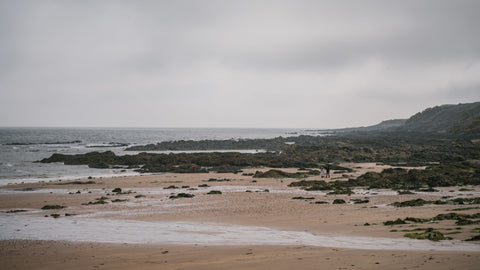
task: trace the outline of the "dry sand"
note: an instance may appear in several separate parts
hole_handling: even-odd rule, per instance
[[[257,179],[239,174],[168,174],[115,178],[93,179],[97,184],[83,185],[61,185],[57,182],[27,184],[3,187],[0,191],[0,237],[0,248],[0,269],[7,269],[212,269],[290,269],[295,267],[313,269],[480,269],[480,245],[462,241],[478,233],[470,232],[479,225],[464,226],[459,230],[451,220],[428,224],[385,226],[381,222],[410,216],[426,218],[463,206],[442,205],[401,208],[387,206],[393,202],[420,198],[435,200],[445,196],[464,197],[480,197],[480,188],[472,187],[473,191],[461,192],[458,187],[441,188],[439,192],[421,192],[411,195],[400,195],[388,190],[356,190],[354,195],[327,195],[323,192],[310,192],[287,186],[293,179]],[[120,224],[140,224],[197,224],[203,231],[188,235],[185,228],[179,227],[177,231],[160,226],[164,232],[178,241],[162,242],[162,235],[147,235],[147,227],[131,234],[123,232]],[[451,236],[455,241],[441,241],[450,251],[439,250],[432,241],[411,240],[404,238],[401,230],[418,228],[435,227],[446,233],[459,231]],[[72,230],[70,239],[61,238],[61,227],[68,229],[68,224],[78,222],[85,225],[86,230],[96,220],[101,225],[105,219],[112,223],[103,226],[122,233],[122,238],[118,234],[105,232],[90,241],[88,236],[77,237]],[[338,239],[366,239],[362,248],[346,242],[336,241],[346,246],[329,245],[322,246],[313,240],[324,235]],[[369,171],[380,171],[387,166],[367,164],[343,164],[355,168],[354,176]],[[263,227],[269,233],[250,234],[251,244],[235,240],[243,237],[240,230]],[[393,243],[412,243],[403,248],[402,244],[387,246],[371,247],[374,240],[388,238]],[[102,196],[108,197],[109,204],[83,205]],[[193,194],[193,198],[168,199],[170,195],[183,192]],[[39,210],[46,204],[68,206],[60,210]],[[208,224],[229,228],[217,233],[209,231]],[[139,244],[131,239],[146,237],[154,242]],[[133,193],[116,195],[111,191],[118,187]],[[344,205],[332,205],[332,201],[339,197],[348,202]],[[368,204],[353,204],[352,199],[370,199]],[[314,200],[292,200],[296,196],[314,197]],[[346,179],[350,175],[332,174],[333,179]],[[298,236],[308,238],[297,243],[288,241]],[[221,195],[206,195],[210,190],[221,190]],[[477,213],[479,208],[460,212],[468,214]],[[5,212],[20,209],[28,212],[10,213]],[[244,170],[248,173],[269,168]],[[210,178],[231,180],[211,182]],[[316,201],[325,201],[331,204],[315,204]],[[57,219],[51,218],[51,214],[62,215]],[[164,189],[172,184],[178,189]],[[30,221],[31,232],[28,224],[11,228]],[[46,232],[38,236],[43,227]],[[293,172],[297,169],[282,169]],[[127,201],[111,202],[116,199]],[[206,184],[210,187],[197,187]]]

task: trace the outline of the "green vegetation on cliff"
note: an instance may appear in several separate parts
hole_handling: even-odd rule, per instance
[[[471,103],[454,105],[444,105],[426,109],[422,112],[416,114],[406,121],[404,125],[401,128],[402,131],[417,131],[443,133],[453,133],[461,135],[480,135],[480,102]]]

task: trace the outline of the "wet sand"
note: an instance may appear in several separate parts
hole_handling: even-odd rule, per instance
[[[85,243],[78,243],[58,241],[0,241],[1,252],[0,269],[206,269],[339,269],[478,269],[478,253],[466,252],[413,251],[377,251],[300,246],[186,246],[119,244]]]
[[[440,229],[447,233],[455,230],[459,233],[449,235],[454,240],[437,243],[424,240],[413,240],[403,237],[402,229],[412,229],[410,225],[383,226],[382,222],[407,217],[431,217],[455,208],[468,206],[437,205],[397,208],[387,205],[393,202],[421,198],[435,201],[445,196],[462,197],[480,197],[480,188],[464,192],[459,187],[439,188],[440,192],[418,192],[412,195],[401,195],[389,190],[356,190],[354,195],[327,195],[321,191],[309,192],[286,185],[298,179],[257,179],[239,174],[168,174],[115,178],[91,179],[97,183],[86,185],[60,185],[56,183],[39,183],[1,187],[0,192],[1,223],[0,232],[1,269],[87,269],[91,268],[128,269],[133,267],[142,269],[289,269],[296,267],[311,269],[434,269],[477,269],[480,264],[480,245],[463,241],[475,234],[470,231],[480,226],[476,225],[463,226],[457,231],[453,221],[414,225],[421,228],[431,227]],[[76,222],[86,229],[106,227],[106,232],[96,230],[101,234],[93,239],[95,233],[71,232],[71,239],[59,238],[61,229]],[[345,164],[356,169],[353,176],[369,171],[380,171],[385,167],[372,164]],[[40,210],[46,204],[68,206],[59,210]],[[195,194],[193,198],[168,199],[180,193]],[[179,226],[176,230],[164,225],[189,224],[198,231]],[[106,196],[106,204],[84,205]],[[348,204],[336,205],[330,203],[337,198],[343,198]],[[375,241],[386,239],[390,246],[375,246]],[[371,202],[365,204],[354,204],[352,199],[367,199]],[[292,200],[297,196],[314,197],[314,200]],[[333,179],[346,179],[348,175],[332,174]],[[112,190],[118,187],[127,193],[115,195]],[[460,212],[467,214],[478,213],[479,208]],[[211,190],[220,190],[222,194],[208,195]],[[26,210],[26,212],[6,213],[8,210]],[[244,170],[248,173],[268,168]],[[447,246],[448,252],[434,245]],[[207,181],[211,178],[231,181]],[[315,204],[316,201],[325,201],[330,204]],[[118,232],[108,235],[108,228]],[[322,237],[333,237],[330,243]],[[51,214],[61,215],[56,220]],[[173,185],[179,188],[164,189]],[[173,238],[161,237],[168,234]],[[292,172],[296,169],[282,169]]]

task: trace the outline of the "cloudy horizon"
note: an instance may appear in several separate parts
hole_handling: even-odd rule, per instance
[[[332,128],[374,125],[383,120],[405,118],[432,106],[480,101],[480,25],[480,1],[260,1],[20,1],[0,0],[0,126],[177,127]]]

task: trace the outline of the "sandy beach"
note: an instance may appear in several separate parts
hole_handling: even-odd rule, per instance
[[[407,217],[428,218],[469,205],[427,205],[419,207],[392,207],[390,203],[421,198],[428,200],[462,197],[480,197],[480,189],[476,187],[458,187],[438,188],[438,192],[417,192],[407,195],[398,195],[397,191],[356,189],[353,195],[328,195],[322,191],[307,191],[287,185],[299,179],[258,179],[248,175],[211,173],[207,174],[167,174],[112,178],[86,179],[80,182],[94,181],[89,184],[61,182],[34,183],[5,186],[0,189],[0,253],[1,269],[160,269],[289,269],[296,267],[313,269],[479,269],[480,243],[462,241],[478,234],[478,225],[457,226],[451,219],[427,223],[384,226],[383,222]],[[453,239],[436,242],[404,238],[405,231],[428,227],[435,228]],[[332,180],[339,180],[360,175],[367,171],[380,171],[387,167],[369,163],[343,165],[355,169],[351,174],[333,173]],[[45,205],[60,205],[66,208],[42,210]],[[464,215],[478,213],[478,208],[461,211]],[[243,173],[253,173],[257,170],[265,171],[270,168],[245,169]],[[344,199],[347,204],[331,204],[336,199]],[[355,199],[368,200],[368,203],[355,204]],[[293,172],[297,169],[287,168],[281,170]],[[181,197],[182,192],[194,197]],[[321,179],[316,175],[307,180]]]

